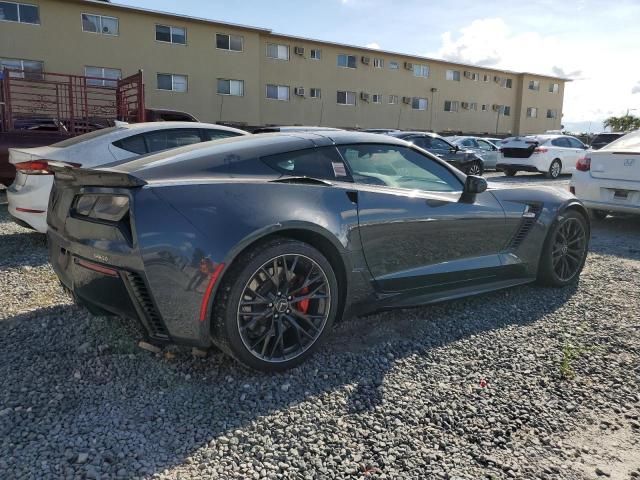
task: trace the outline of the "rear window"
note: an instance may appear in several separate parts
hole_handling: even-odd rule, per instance
[[[636,152],[640,152],[640,131],[636,131],[625,135],[617,140],[610,143],[600,150],[630,150]]]
[[[54,147],[63,148],[72,146],[88,140],[90,140],[104,136],[112,133],[118,130],[122,129],[122,127],[109,127],[107,128],[99,129],[88,133],[67,139],[56,143],[50,146]]]

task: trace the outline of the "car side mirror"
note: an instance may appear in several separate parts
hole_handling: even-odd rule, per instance
[[[587,145],[583,145],[583,149],[587,150],[587,149],[591,148]]]
[[[464,187],[464,193],[472,195],[478,194],[483,192],[487,190],[488,185],[486,179],[480,176],[468,175],[466,179]]]

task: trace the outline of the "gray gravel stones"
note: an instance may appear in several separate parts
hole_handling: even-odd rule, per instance
[[[560,290],[528,286],[424,308],[385,313],[338,324],[325,346],[308,362],[286,374],[266,375],[248,371],[221,354],[193,355],[189,348],[171,348],[155,355],[137,347],[143,336],[139,326],[114,317],[95,317],[71,303],[47,264],[43,237],[9,223],[5,205],[0,207],[0,478],[153,478],[166,479],[213,478],[272,479],[396,478],[473,479],[485,478],[568,479],[596,478],[596,467],[624,473],[628,479],[640,471],[634,462],[640,447],[640,431],[631,423],[640,421],[640,219],[611,218],[594,224],[593,245],[579,286]],[[622,437],[615,455],[605,456],[607,441]],[[574,376],[566,377],[561,367],[568,356]]]

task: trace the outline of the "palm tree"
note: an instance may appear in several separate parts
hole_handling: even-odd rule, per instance
[[[632,115],[627,114],[623,116],[619,117],[612,116],[604,120],[603,125],[606,128],[611,128],[612,131],[620,132],[629,131],[633,130],[640,129],[640,118]]]

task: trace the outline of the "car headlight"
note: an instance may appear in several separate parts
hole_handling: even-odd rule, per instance
[[[81,195],[76,199],[75,212],[80,215],[98,219],[116,222],[122,219],[129,210],[129,201],[127,196],[121,195],[98,195],[88,194],[86,195]]]

